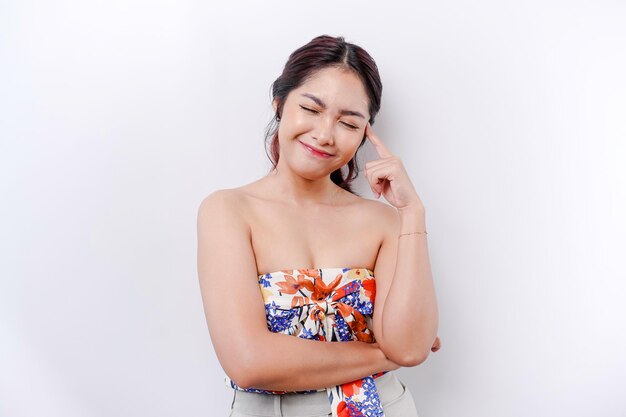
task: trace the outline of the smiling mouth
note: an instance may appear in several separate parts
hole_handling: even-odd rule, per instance
[[[329,157],[333,155],[329,154],[318,151],[302,142],[300,142],[310,153],[316,156],[324,158],[328,158]]]

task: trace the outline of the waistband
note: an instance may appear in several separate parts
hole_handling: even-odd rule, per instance
[[[237,390],[245,391],[255,393],[266,394],[271,395],[286,394],[290,393],[305,394],[319,392],[325,392],[328,390],[326,388],[322,388],[315,390],[286,391],[282,390],[269,390],[254,388],[241,388],[232,380],[226,375],[225,375],[223,380],[227,387]],[[384,372],[379,372],[372,375],[371,376],[374,380],[382,376],[391,371],[382,371]]]
[[[241,413],[245,413],[255,416],[272,417],[295,416],[323,414],[331,412],[331,406],[326,389],[304,393],[292,393],[270,395],[233,389],[232,409]],[[375,379],[375,383],[382,406],[383,405],[397,398],[404,393],[406,388],[393,371],[389,371]]]

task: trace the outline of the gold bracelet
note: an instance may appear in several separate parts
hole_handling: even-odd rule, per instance
[[[402,233],[398,236],[399,239],[402,235],[419,234],[425,234],[423,235],[429,234],[425,231],[418,232],[420,231],[416,232]]]

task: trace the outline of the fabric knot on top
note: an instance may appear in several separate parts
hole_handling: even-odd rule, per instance
[[[316,269],[282,270],[276,273],[263,275],[258,279],[266,306],[266,313],[269,329],[274,332],[280,332],[304,338],[325,341],[342,341],[357,340],[370,343],[375,341],[373,335],[369,328],[365,315],[372,316],[375,296],[375,280],[371,271],[363,268],[354,269],[329,268],[325,269]],[[328,283],[323,280],[324,272],[329,273],[336,272],[333,280]]]

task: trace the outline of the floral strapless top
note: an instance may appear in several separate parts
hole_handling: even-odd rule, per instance
[[[375,341],[371,328],[376,290],[376,283],[372,270],[365,268],[338,268],[299,269],[284,270],[258,275],[258,281],[264,301],[268,328],[273,332],[286,334],[302,338],[330,342],[337,342],[357,340],[370,343]],[[385,417],[374,380],[389,371],[385,371],[354,381],[317,390],[295,391],[281,391],[239,387],[227,376],[223,379],[228,387],[239,390],[264,394],[309,393],[320,391],[327,392],[333,416],[368,416]]]

